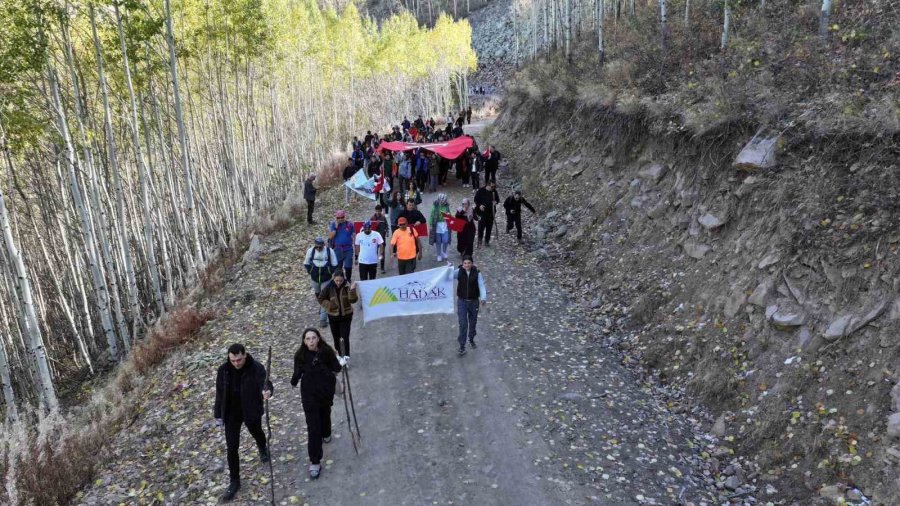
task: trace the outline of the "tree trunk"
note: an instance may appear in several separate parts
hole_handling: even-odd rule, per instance
[[[118,4],[115,4],[114,9],[117,24],[117,28],[123,57],[123,64],[129,96],[131,109],[131,129],[140,182],[144,221],[144,239],[147,251],[149,274],[151,281],[154,299],[159,314],[163,314],[165,310],[161,292],[158,265],[156,259],[156,254],[153,231],[153,220],[150,208],[149,186],[147,169],[141,146],[137,108],[125,38]],[[138,311],[131,316],[137,321],[142,321],[142,316]]]
[[[832,0],[822,0],[822,3],[820,17],[819,36],[823,41],[827,39],[829,30],[831,9],[832,5]]]
[[[724,11],[723,30],[721,38],[721,43],[720,48],[723,52],[728,45],[732,11],[731,6],[729,0],[724,0]]]
[[[25,319],[29,350],[36,366],[42,403],[50,411],[54,411],[59,407],[50,370],[49,362],[43,341],[34,304],[30,280],[21,254],[14,240],[5,201],[5,195],[0,187],[0,225],[8,257],[13,264],[18,281],[19,297],[22,303]],[[7,382],[3,375],[3,364],[0,362],[0,377],[3,381],[4,396],[7,396]],[[12,408],[15,413],[15,403],[13,399]],[[6,361],[4,350],[2,360]],[[9,395],[13,393],[9,385]],[[5,147],[5,136],[2,142]]]
[[[170,5],[170,0],[165,0],[167,38],[169,53],[170,70],[173,87],[175,110],[181,153],[182,165],[185,175],[185,193],[188,218],[190,222],[190,230],[193,246],[196,268],[201,270],[205,262],[199,234],[199,228],[194,200],[194,184],[187,136],[184,123],[178,76],[175,46]]]

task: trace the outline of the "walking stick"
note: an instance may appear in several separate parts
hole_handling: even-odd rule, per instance
[[[273,457],[271,450],[272,431],[271,429],[269,413],[269,402],[267,398],[264,405],[265,407],[265,413],[268,436],[266,444],[269,457],[268,464],[269,462],[270,480],[271,502],[272,506],[275,506],[274,476]],[[269,378],[271,369],[272,349],[270,345],[268,351],[268,355],[266,367],[266,378],[263,389],[267,389],[270,382]]]
[[[347,422],[354,450],[357,455],[359,454],[358,447],[359,429],[356,421],[355,408],[353,406],[352,393],[350,385],[349,373],[345,365],[341,370],[344,382],[345,394],[343,397]],[[346,345],[344,340],[342,340],[340,348],[341,356],[345,356],[345,349]],[[351,425],[351,417],[350,412],[352,407],[353,415],[353,422]],[[356,431],[354,433],[354,426],[356,427]],[[349,400],[349,408],[348,405],[348,398]]]

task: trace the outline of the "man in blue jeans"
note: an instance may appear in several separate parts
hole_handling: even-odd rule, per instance
[[[354,257],[354,252],[355,230],[354,225],[346,220],[346,212],[342,210],[335,211],[335,221],[329,225],[329,233],[328,237],[335,252],[337,259],[337,267],[343,269],[346,277],[346,281],[349,282],[351,277]]]
[[[458,341],[459,345],[458,355],[462,356],[466,354],[465,344],[467,339],[473,349],[477,347],[475,342],[477,319],[480,305],[487,305],[487,291],[482,274],[475,267],[471,256],[465,255],[463,259],[463,264],[453,271],[453,278],[458,280],[457,289],[457,311],[459,323]]]

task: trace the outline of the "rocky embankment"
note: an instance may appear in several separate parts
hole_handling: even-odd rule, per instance
[[[657,379],[670,387],[669,409],[699,417],[716,438],[703,453],[709,464],[710,478],[721,490],[753,490],[760,501],[829,504],[897,504],[900,499],[900,385],[900,339],[900,174],[895,151],[848,139],[819,143],[797,135],[771,138],[773,159],[734,165],[756,130],[740,126],[693,136],[667,129],[668,120],[633,111],[626,113],[609,106],[546,97],[524,86],[510,89],[491,138],[510,159],[510,169],[531,201],[545,212],[531,228],[532,248],[549,262],[575,267],[580,275],[561,279],[581,297],[603,330],[595,338],[620,349],[625,362],[642,364]]]

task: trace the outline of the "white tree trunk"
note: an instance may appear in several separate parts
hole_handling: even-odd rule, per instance
[[[147,250],[149,272],[155,303],[159,314],[164,313],[165,309],[162,297],[160,285],[159,270],[156,258],[156,251],[154,242],[153,221],[150,209],[149,176],[142,150],[139,130],[138,113],[124,33],[118,4],[115,4],[114,10],[123,58],[123,64],[129,96],[131,109],[131,122],[132,140],[136,158],[140,183],[144,218],[144,239]],[[137,321],[141,320],[141,314],[137,312],[131,316]]]
[[[723,30],[721,38],[721,42],[720,49],[724,51],[728,45],[732,11],[731,9],[731,5],[729,0],[724,0],[724,11]]]
[[[181,150],[182,167],[185,174],[186,211],[190,222],[190,230],[193,246],[196,268],[201,269],[204,264],[204,257],[199,234],[199,228],[194,200],[194,183],[187,137],[184,122],[180,92],[171,12],[169,0],[165,0],[167,39],[169,51],[169,58],[170,70],[173,87],[176,119]]]
[[[823,40],[827,39],[829,29],[831,9],[832,7],[832,0],[822,0],[822,4],[821,8],[820,19],[819,35]]]
[[[51,411],[56,410],[58,406],[56,395],[47,355],[44,345],[35,309],[30,281],[22,256],[14,240],[2,188],[0,188],[0,226],[8,256],[13,265],[18,281],[19,297],[23,306],[29,350],[37,369],[41,399],[45,407]],[[6,381],[3,382],[4,395],[7,395],[6,386]],[[2,364],[0,364],[0,378],[2,378]],[[15,412],[15,404],[13,400],[12,407]],[[3,352],[3,361],[5,361],[5,352]]]

